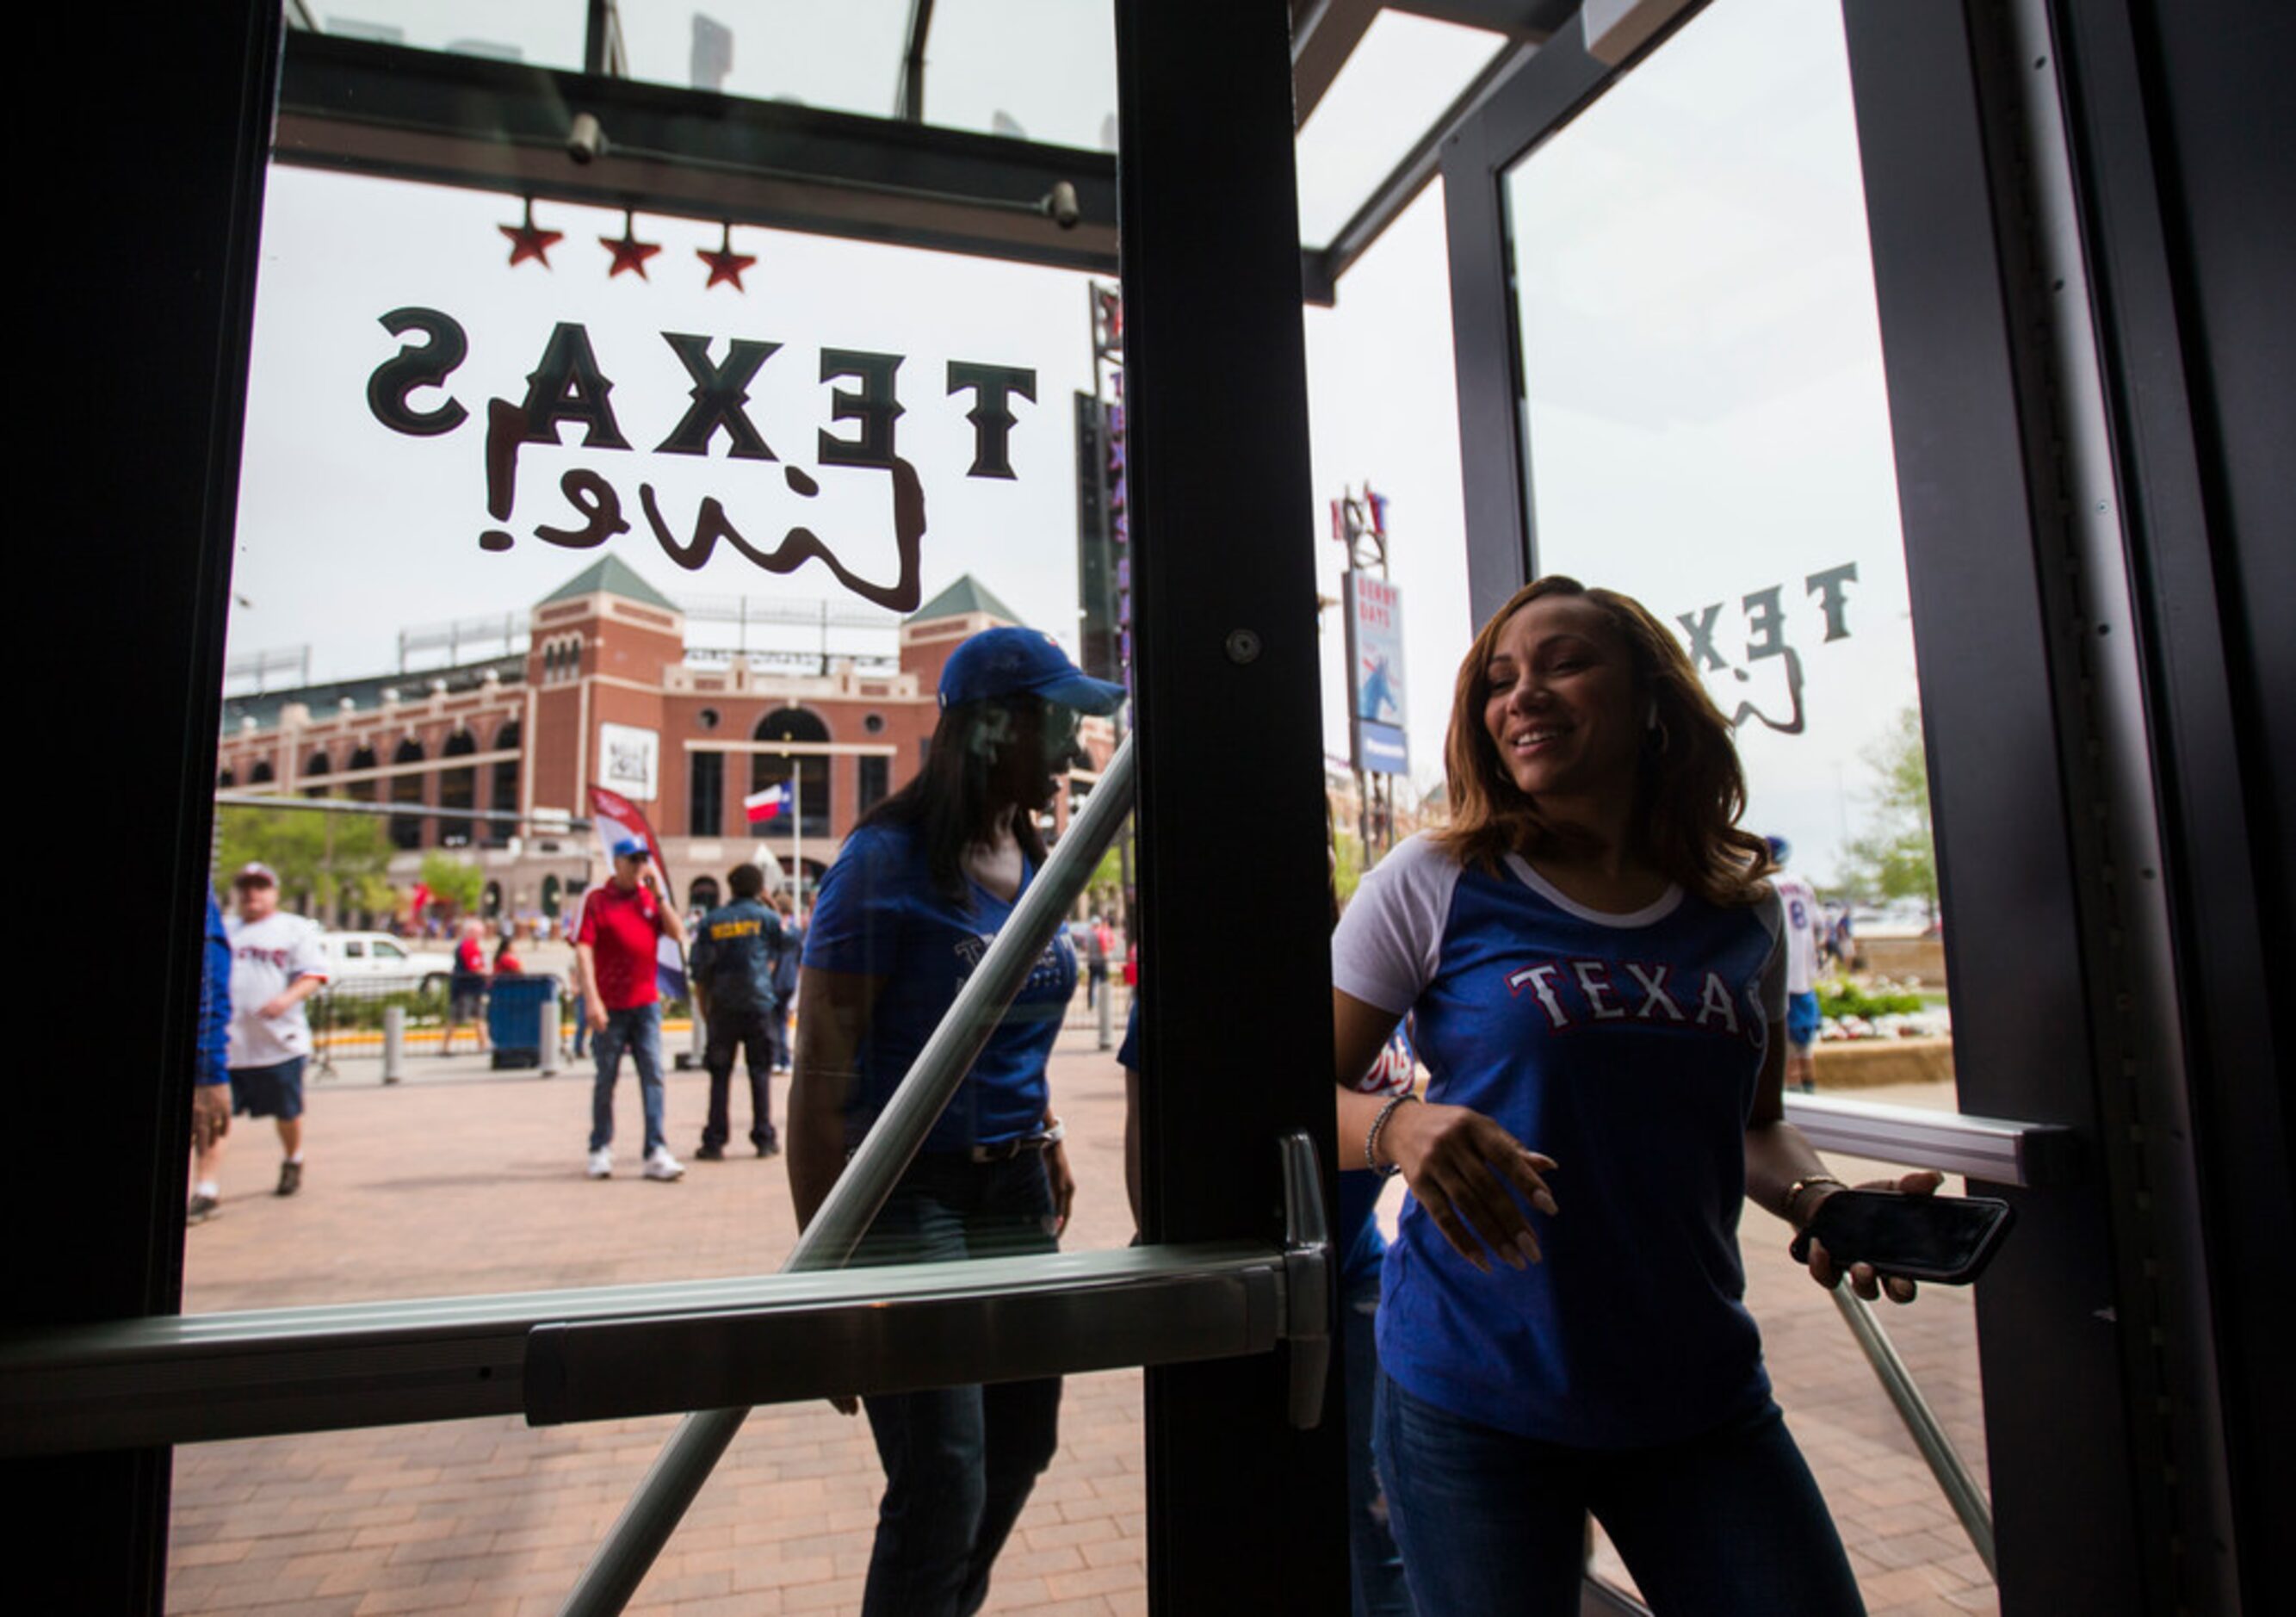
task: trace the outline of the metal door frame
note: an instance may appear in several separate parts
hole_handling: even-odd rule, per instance
[[[1275,1138],[1302,1129],[1317,1147],[1327,1193],[1332,1159],[1327,961],[1320,948],[1267,950],[1265,939],[1322,938],[1328,915],[1322,855],[1321,749],[1287,5],[1281,0],[1116,0],[1123,152],[1121,190],[1139,636],[1140,796],[1146,1067],[1170,1077],[1146,1096],[1149,1235],[1173,1243],[1280,1240],[1286,1194]],[[169,1316],[179,1309],[201,889],[208,871],[221,668],[259,223],[283,44],[277,4],[250,0],[239,8],[164,12],[106,37],[99,137],[62,160],[63,235],[125,244],[60,267],[36,341],[61,395],[40,428],[53,505],[28,515],[93,555],[135,544],[134,579],[102,603],[107,636],[138,654],[90,659],[72,613],[29,614],[33,665],[75,669],[84,708],[101,714],[142,770],[132,788],[76,805],[74,834],[97,848],[141,850],[119,891],[102,871],[74,905],[135,905],[135,948],[103,951],[101,1015],[45,1016],[32,1067],[45,1075],[23,1122],[29,1169],[18,1186],[7,1326],[21,1330]],[[1346,1555],[1337,1430],[1293,1431],[1283,1355],[1152,1370],[1147,1383],[1151,1598],[1162,1611],[1344,1601]],[[33,1505],[11,1519],[38,1604],[56,1609],[160,1610],[168,1527],[168,1449],[0,1462]],[[106,1081],[99,1096],[45,1077],[86,1071],[99,1020]],[[34,743],[55,759],[80,756],[70,713]],[[1252,894],[1254,926],[1220,923],[1234,892]],[[1232,984],[1259,984],[1251,1019],[1228,1014]],[[1255,798],[1250,839],[1232,831],[1242,792]],[[1250,780],[1205,760],[1253,758]]]

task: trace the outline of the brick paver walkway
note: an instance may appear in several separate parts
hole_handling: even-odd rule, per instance
[[[234,1131],[223,1216],[188,1233],[187,1311],[701,1277],[773,1270],[795,1238],[782,1162],[740,1155],[665,1186],[636,1178],[637,1096],[626,1076],[619,1111],[623,1165],[610,1182],[581,1177],[590,1084],[579,1070],[548,1081],[431,1056],[390,1089],[357,1062],[312,1092],[303,1194],[272,1198],[276,1149],[265,1125]],[[176,1450],[169,1611],[553,1613],[674,1423],[660,1418],[537,1431],[511,1418],[184,1447]],[[1994,1611],[1994,1591],[1827,1298],[1793,1271],[1772,1219],[1748,1211],[1750,1286],[1783,1402],[1836,1514],[1875,1617]],[[880,1477],[864,1424],[816,1404],[761,1410],[750,1418],[632,1606],[681,1613],[843,1612],[857,1607]],[[1144,1612],[1144,1506],[1137,1372],[1072,1377],[1064,1398],[1062,1448],[1001,1561],[989,1610],[1053,1615]],[[1054,1059],[1054,1084],[1081,1189],[1070,1247],[1116,1247],[1131,1236],[1121,1187],[1119,1074],[1087,1029],[1072,1025]],[[1887,1321],[1941,1418],[1981,1477],[1984,1459],[1971,1309],[1967,1294],[1939,1287]],[[706,1079],[683,1072],[668,1081],[671,1144],[690,1158],[706,1105]],[[1875,1098],[1943,1105],[1946,1096],[1873,1092]]]

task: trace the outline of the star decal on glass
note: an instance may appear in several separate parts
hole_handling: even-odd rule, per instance
[[[645,266],[648,259],[661,250],[660,244],[638,242],[634,236],[634,213],[626,209],[624,235],[619,239],[601,237],[599,242],[612,253],[613,261],[609,272],[610,278],[619,275],[626,270],[635,270],[642,280],[650,279]]]
[[[550,268],[546,251],[563,238],[563,232],[537,228],[533,219],[533,199],[528,196],[525,200],[524,222],[520,226],[501,225],[496,226],[512,243],[509,264],[512,267],[529,260],[538,262],[546,270]]]
[[[696,249],[697,256],[709,267],[709,272],[705,289],[729,283],[736,291],[746,291],[742,281],[742,273],[758,262],[756,256],[737,254],[732,250],[730,240],[730,221],[724,223],[719,250]]]

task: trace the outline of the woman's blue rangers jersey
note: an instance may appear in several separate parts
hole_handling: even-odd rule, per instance
[[[1550,1178],[1560,1216],[1528,1211],[1546,1258],[1524,1274],[1501,1265],[1482,1275],[1455,1252],[1416,1201],[1407,1199],[1386,1268],[1378,1335],[1382,1367],[1413,1394],[1465,1418],[1536,1439],[1587,1447],[1632,1447],[1684,1438],[1760,1405],[1769,1395],[1756,1328],[1746,1309],[1735,1228],[1744,1195],[1743,1132],[1784,991],[1777,904],[1721,908],[1677,888],[1635,915],[1604,915],[1575,904],[1517,858],[1498,876],[1464,868],[1423,835],[1405,841],[1367,877],[1333,937],[1336,987],[1383,1011],[1414,1014],[1414,1043],[1431,1076],[1428,1100],[1473,1107],[1560,1165]]]

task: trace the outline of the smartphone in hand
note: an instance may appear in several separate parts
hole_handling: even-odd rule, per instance
[[[1884,1274],[1931,1283],[1970,1284],[1983,1272],[2013,1221],[2013,1211],[2007,1202],[1995,1198],[1908,1195],[1889,1191],[1842,1190],[1827,1196],[1790,1248],[1795,1261],[1807,1264],[1812,1241],[1821,1243],[1839,1267],[1866,1263]]]

